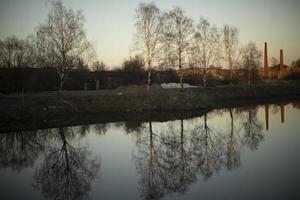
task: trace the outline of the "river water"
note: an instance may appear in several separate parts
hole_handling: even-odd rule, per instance
[[[161,122],[123,122],[80,126],[0,134],[0,199],[6,200],[21,199],[137,199],[270,199],[300,199],[300,107],[299,102],[214,110],[202,116],[189,119]]]

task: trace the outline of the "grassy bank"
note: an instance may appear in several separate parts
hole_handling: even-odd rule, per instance
[[[241,86],[230,86],[206,88],[174,89],[134,90],[121,91],[113,90],[91,91],[65,91],[59,96],[54,92],[48,92],[31,94],[2,96],[0,98],[0,124],[1,130],[13,130],[28,126],[37,128],[44,124],[43,126],[61,126],[66,125],[68,121],[87,123],[92,123],[95,118],[98,121],[116,121],[137,120],[141,119],[148,120],[162,116],[167,119],[178,118],[183,118],[187,115],[195,115],[214,108],[232,107],[254,103],[258,103],[267,102],[273,99],[279,100],[289,98],[300,99],[300,85],[286,84],[284,85],[255,85],[250,88]]]

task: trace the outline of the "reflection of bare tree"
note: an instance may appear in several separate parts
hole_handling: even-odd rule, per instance
[[[129,121],[125,122],[124,126],[125,130],[127,133],[131,133],[136,132],[134,133],[139,133],[143,130],[142,123],[139,121]]]
[[[137,136],[147,137],[149,139],[143,139],[139,138],[138,143],[138,156],[135,156],[137,163],[137,168],[141,178],[140,184],[142,195],[145,199],[158,199],[162,197],[166,194],[174,192],[181,193],[185,192],[191,183],[196,180],[195,172],[192,168],[192,159],[188,141],[184,134],[183,120],[181,120],[180,127],[180,132],[175,130],[173,124],[170,123],[165,133],[162,128],[160,135],[153,132],[151,121],[149,124],[149,134],[141,134]]]
[[[293,107],[293,108],[300,109],[300,101],[296,101],[292,103]]]
[[[228,113],[230,117],[228,132],[223,132],[227,129],[223,127],[221,132],[217,129],[220,124],[213,124],[208,122],[208,114],[204,115],[202,119],[203,123],[199,125],[198,120],[190,121],[191,130],[184,130],[184,121],[180,120],[180,128],[178,128],[178,121],[163,123],[158,128],[150,122],[148,131],[141,131],[141,134],[137,134],[137,143],[138,151],[135,157],[138,172],[141,176],[140,183],[139,181],[143,199],[159,199],[168,194],[173,193],[184,193],[188,188],[197,178],[196,174],[198,170],[205,180],[212,176],[223,167],[225,167],[230,170],[240,167],[241,163],[241,150],[244,144],[254,150],[263,139],[262,124],[257,117],[257,109],[232,109],[214,112],[209,116],[224,116]],[[243,136],[240,135],[240,131],[244,132]],[[158,130],[161,133],[157,134]],[[166,129],[165,125],[168,125]]]
[[[44,141],[43,134],[37,131],[25,131],[23,132],[16,132],[12,133],[0,134],[0,167],[8,167],[14,170],[20,171],[23,167],[31,167],[38,156],[41,151],[43,150],[44,146],[43,147]]]
[[[243,123],[244,129],[245,131],[243,139],[243,143],[248,146],[251,150],[256,150],[260,142],[263,141],[264,137],[262,130],[263,130],[263,124],[259,121],[257,117],[257,113],[258,109],[256,108],[248,108],[246,113],[245,114],[245,120]]]
[[[60,128],[53,132],[49,142],[49,146],[46,148],[44,160],[40,167],[36,169],[33,186],[42,192],[46,199],[84,199],[88,197],[88,192],[91,186],[91,181],[96,175],[99,169],[99,159],[89,159],[90,153],[85,146],[82,146],[78,143],[76,147],[69,142],[77,136],[74,132],[72,128]]]
[[[219,170],[223,162],[224,158],[223,154],[224,150],[224,144],[222,138],[219,136],[210,128],[209,127],[207,123],[207,114],[205,114],[204,117],[204,124],[197,127],[193,130],[192,135],[192,141],[194,157],[195,166],[199,168],[201,172],[205,179],[209,178],[211,176],[218,170]]]
[[[178,135],[176,130],[169,128],[169,131],[165,134],[161,134],[161,140],[158,151],[159,153],[159,160],[162,172],[162,177],[164,185],[164,189],[168,192],[178,192],[182,193],[186,191],[189,185],[196,180],[195,172],[192,165],[192,154],[188,138],[184,136],[184,131],[183,120],[180,120],[180,135]]]
[[[152,128],[152,124],[153,123],[149,122],[149,134],[145,134],[146,138],[138,138],[138,142],[139,154],[135,158],[138,172],[141,176],[139,183],[140,188],[141,192],[141,196],[145,199],[159,199],[164,196],[164,194],[162,186],[162,182],[160,177],[161,173],[159,169],[159,164],[157,161],[157,157],[155,148],[155,144],[156,134],[153,133]]]
[[[96,134],[101,135],[105,135],[107,131],[110,127],[110,124],[108,123],[101,123],[97,124],[91,126],[93,127],[91,127],[94,131]]]
[[[229,109],[230,119],[230,132],[228,136],[227,137],[226,159],[226,165],[227,169],[237,168],[239,167],[241,163],[240,158],[240,147],[241,149],[239,142],[238,134],[235,129],[234,123],[233,112],[231,108]]]

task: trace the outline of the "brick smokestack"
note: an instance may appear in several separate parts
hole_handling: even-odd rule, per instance
[[[269,75],[269,71],[268,58],[268,57],[267,42],[265,42],[264,55],[264,75],[266,79]]]
[[[280,49],[280,71],[283,71],[284,70],[283,61],[283,49]]]

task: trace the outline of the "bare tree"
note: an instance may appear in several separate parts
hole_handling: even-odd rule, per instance
[[[223,44],[225,56],[224,57],[225,61],[227,62],[230,69],[230,84],[232,84],[233,74],[233,68],[235,60],[236,53],[238,42],[238,33],[239,33],[237,28],[232,26],[226,25],[223,28]]]
[[[148,4],[144,3],[140,3],[136,11],[136,27],[137,31],[135,39],[135,46],[136,50],[140,52],[145,58],[146,63],[148,68],[152,68],[153,66],[154,59],[157,58],[159,50],[160,50],[159,46],[160,46],[163,27],[165,15],[161,13],[158,7],[152,2]]]
[[[61,1],[56,1],[52,3],[52,7],[48,15],[47,22],[39,27],[38,32],[38,37],[40,37],[43,52],[51,62],[56,69],[60,79],[59,91],[62,91],[64,82],[67,78],[70,71],[74,66],[74,61],[83,55],[90,48],[90,44],[86,39],[86,35],[84,29],[84,18],[81,12],[66,8]]]
[[[29,67],[31,63],[32,59],[32,54],[31,50],[32,48],[31,43],[30,43],[28,38],[24,39],[19,39],[15,36],[13,35],[9,37],[8,37],[3,41],[0,42],[0,65],[3,67],[14,68],[19,67],[17,68],[24,67]]]
[[[195,34],[194,37],[194,45],[192,48],[193,55],[192,56],[196,65],[198,65],[203,68],[203,86],[206,87],[207,68],[215,64],[215,62],[219,59],[220,41],[220,35],[218,29],[214,26],[209,23],[208,19],[201,17]]]
[[[185,15],[184,11],[180,7],[176,7],[168,13],[168,19],[169,19],[164,32],[165,42],[167,46],[168,50],[168,55],[173,55],[175,56],[173,58],[177,61],[179,70],[181,71],[183,67],[184,65],[188,64],[187,58],[190,51],[190,44],[192,36],[193,30],[193,23],[192,19],[186,16]],[[181,73],[181,77],[180,79],[182,89],[183,87],[183,81],[182,83],[183,76],[182,72]]]
[[[97,62],[93,63],[93,70],[96,71],[105,71],[106,70],[106,66],[104,62],[103,61],[99,62],[100,61],[95,61]]]
[[[248,68],[248,85],[250,88],[251,82],[251,69],[255,69],[259,67],[261,63],[262,51],[258,49],[258,48],[254,42],[249,42],[246,46],[242,48],[241,52],[242,54],[243,65],[247,70]]]
[[[298,59],[296,60],[291,63],[291,67],[296,68],[296,67],[300,67],[300,59]]]

